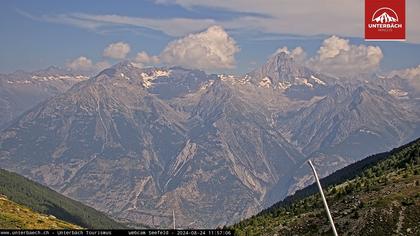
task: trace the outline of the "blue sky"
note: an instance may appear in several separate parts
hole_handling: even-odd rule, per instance
[[[104,49],[112,43],[123,42],[130,48],[124,59],[134,59],[139,52],[145,52],[149,55],[161,56],[170,43],[183,38],[187,35],[204,31],[212,25],[220,25],[235,43],[234,47],[223,50],[232,54],[225,67],[205,68],[212,72],[243,73],[249,71],[262,63],[279,48],[286,46],[290,49],[302,46],[308,58],[315,57],[324,40],[332,35],[338,35],[341,39],[349,39],[349,44],[357,46],[361,44],[379,46],[383,54],[380,64],[380,70],[387,71],[420,65],[420,29],[416,25],[420,20],[415,12],[420,10],[420,1],[407,0],[408,18],[407,42],[363,42],[363,1],[355,0],[332,1],[284,0],[251,1],[245,0],[222,1],[180,0],[176,1],[164,0],[151,0],[115,1],[107,0],[77,1],[4,1],[0,2],[0,73],[8,73],[20,69],[30,71],[45,68],[51,65],[65,66],[82,56],[90,60],[93,64],[101,62],[112,64],[122,60],[104,56]],[[190,38],[169,49],[177,50],[194,39]],[[166,60],[162,55],[159,64],[177,61],[175,56]],[[184,64],[189,61],[185,59]]]

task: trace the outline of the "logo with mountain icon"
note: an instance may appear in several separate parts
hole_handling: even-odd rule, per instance
[[[387,23],[398,22],[398,16],[396,12],[390,8],[386,7],[382,7],[384,8],[381,8],[376,11],[375,12],[372,17],[372,21],[378,23]]]
[[[405,4],[405,0],[394,0],[390,1],[378,0],[365,0],[365,40],[384,41],[403,41],[406,39]]]

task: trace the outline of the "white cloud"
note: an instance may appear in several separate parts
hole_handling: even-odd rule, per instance
[[[102,27],[104,27],[107,25],[103,22],[90,20],[88,19],[84,19],[76,17],[72,17],[73,14],[68,14],[46,15],[37,16],[39,15],[33,15],[29,13],[19,9],[15,10],[21,15],[33,20],[42,21],[51,23],[62,24],[70,25],[81,28],[94,31],[95,30]]]
[[[183,38],[170,42],[163,51],[160,56],[160,60],[165,63],[172,65],[178,65],[191,68],[206,69],[216,69],[233,68],[235,65],[235,54],[240,50],[233,38],[231,38],[221,26],[212,26],[202,32],[194,34],[190,34]]]
[[[20,11],[22,15],[37,20],[71,25],[91,30],[97,30],[110,27],[126,26],[146,28],[162,32],[168,35],[177,37],[203,30],[212,25],[220,25],[229,30],[253,30],[258,32],[274,34],[288,34],[310,36],[322,34],[332,34],[356,37],[363,37],[364,29],[364,16],[363,12],[364,6],[364,0],[326,0],[314,2],[313,0],[262,0],[258,1],[252,0],[215,0],[211,1],[203,0],[156,0],[155,3],[175,4],[188,9],[192,9],[196,7],[205,8],[222,9],[229,12],[240,13],[227,20],[221,20],[209,18],[182,18],[178,17],[168,18],[153,18],[135,17],[120,15],[99,15],[79,13],[73,13],[54,15],[33,16],[27,13]],[[420,22],[420,14],[416,13],[420,11],[420,1],[407,1],[407,38],[409,42],[420,43],[420,29],[414,22]]]
[[[133,61],[137,63],[146,64],[152,65],[157,64],[160,62],[159,57],[157,56],[150,55],[146,52],[144,51],[140,51],[136,56]]]
[[[320,48],[318,52],[319,56],[319,60],[324,60],[338,56],[341,53],[345,51],[349,51],[350,49],[349,41],[338,37],[336,36],[331,36],[331,37],[324,40],[323,44]]]
[[[331,37],[326,39],[318,51],[317,55],[308,60],[308,66],[316,70],[337,75],[353,75],[363,73],[369,73],[378,69],[383,56],[381,48],[376,46],[356,45],[349,44],[349,40],[342,39],[336,36]]]
[[[413,79],[418,77],[420,80],[420,65],[416,66],[418,67],[409,68],[402,70],[395,71],[391,72],[391,74],[396,75],[403,76],[401,77]]]
[[[109,62],[105,61],[100,61],[96,63],[93,69],[97,72],[105,69],[110,67],[112,65]]]
[[[95,73],[108,67],[110,67],[109,63],[105,61],[101,61],[95,64],[92,61],[92,60],[84,56],[81,56],[67,63],[66,66],[71,69],[78,72],[87,73]]]
[[[364,0],[324,0],[315,2],[312,0],[262,0],[258,1],[252,0],[214,0],[210,1],[206,0],[155,0],[156,3],[171,4],[176,4],[188,9],[192,9],[195,7],[205,7],[239,13],[243,15],[232,20],[216,23],[223,26],[227,29],[238,29],[242,28],[251,29],[256,29],[263,32],[304,35],[331,34],[335,34],[345,36],[363,37],[364,29]],[[416,14],[420,11],[420,1],[406,1],[407,17],[407,38],[409,42],[420,42],[420,29],[417,24],[409,22],[420,22],[420,14]],[[251,14],[243,17],[247,13]]]
[[[78,58],[77,58],[70,62],[66,65],[67,67],[76,71],[88,71],[92,69],[93,65],[92,60],[91,60],[86,57],[82,56]]]
[[[207,28],[212,25],[213,25],[217,22],[212,19],[201,19],[179,18],[178,17],[165,19],[159,18],[150,18],[132,17],[117,15],[101,15],[79,14],[73,14],[72,17],[89,21],[92,21],[110,24],[124,25],[140,27],[144,27],[155,30],[163,32],[168,35],[177,37],[186,35],[186,34],[199,31]]]
[[[284,47],[277,49],[275,53],[273,55],[283,52],[289,55],[296,61],[299,62],[304,62],[304,61],[306,58],[306,52],[304,51],[302,47],[298,47],[294,48],[291,52],[287,47]]]
[[[408,80],[411,85],[417,90],[420,91],[420,65],[416,66],[418,67],[409,68],[401,70],[396,70],[391,72],[389,76],[393,76],[397,75],[403,78]]]
[[[381,48],[376,46],[356,45],[349,44],[349,40],[334,36],[332,36],[324,40],[316,55],[308,59],[306,53],[301,46],[291,50],[286,47],[279,48],[273,55],[282,52],[287,54],[298,62],[301,63],[314,70],[335,75],[339,77],[346,77],[361,74],[375,72],[379,67],[383,56]]]
[[[109,45],[105,48],[103,52],[103,56],[108,57],[114,59],[124,59],[126,56],[130,51],[130,45],[126,43],[122,42],[116,42],[118,43],[113,43]]]
[[[280,53],[284,53],[283,52],[287,54],[290,54],[290,52],[288,48],[289,47],[281,47],[283,48],[278,48],[275,53],[272,54],[275,55]]]
[[[35,17],[26,13],[20,13],[32,19],[50,22],[70,25],[81,28],[100,31],[100,29],[112,27],[125,26],[147,28],[165,33],[165,34],[176,37],[183,36],[189,33],[200,31],[205,29],[217,23],[215,19],[204,19],[182,18],[177,17],[164,19],[160,18],[151,18],[133,17],[121,15],[99,15],[78,13],[74,13],[55,15],[44,15],[40,17]]]
[[[235,67],[235,54],[240,50],[234,39],[230,37],[226,31],[221,26],[211,26],[205,31],[189,35],[169,42],[164,49],[159,55],[150,55],[144,51],[139,52],[132,60],[133,64],[138,67],[142,67],[145,65],[155,65],[161,63],[169,65],[176,65],[190,68],[207,70],[222,69],[229,69]],[[110,65],[106,62],[100,62],[95,64],[89,59],[82,56],[66,64],[69,68],[80,71],[96,71],[100,68],[108,67]],[[125,58],[130,49],[128,44],[120,42],[109,45],[104,51],[104,56],[115,58]],[[292,51],[292,53],[300,54],[300,47]]]

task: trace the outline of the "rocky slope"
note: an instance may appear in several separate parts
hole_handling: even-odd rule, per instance
[[[15,171],[122,220],[143,223],[148,225],[166,227],[171,224],[172,210],[175,210],[179,224],[184,227],[213,227],[237,221],[259,211],[309,183],[310,173],[303,166],[308,157],[321,164],[320,173],[324,176],[369,154],[394,147],[420,135],[419,100],[396,97],[388,92],[397,83],[390,83],[386,89],[383,84],[372,82],[351,83],[314,72],[297,63],[286,54],[282,53],[271,58],[266,65],[244,76],[208,75],[200,71],[178,68],[138,68],[126,61],[103,71],[95,77],[77,84],[67,91],[30,110],[0,133],[0,166]]]

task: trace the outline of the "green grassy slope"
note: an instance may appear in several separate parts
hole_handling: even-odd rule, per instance
[[[96,210],[81,203],[66,197],[50,189],[17,174],[0,169],[0,193],[6,196],[10,200],[18,204],[28,207],[33,211],[48,215],[52,215],[58,219],[86,228],[93,229],[118,229],[125,228],[125,226],[111,219],[103,213]]]
[[[58,219],[51,215],[46,215],[35,212],[28,208],[7,199],[7,197],[0,195],[0,229],[82,229],[81,227]]]
[[[420,235],[420,139],[390,152],[374,155],[341,170],[322,180],[324,189],[339,235]],[[255,216],[240,222],[230,227],[236,230],[237,235],[332,235],[326,214],[323,208],[322,202],[315,185],[311,185],[283,201],[278,203]]]

